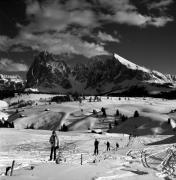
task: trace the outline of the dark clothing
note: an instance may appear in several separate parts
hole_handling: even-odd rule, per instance
[[[55,146],[53,147],[58,146],[59,142],[58,138],[56,134],[52,134],[50,138],[50,142],[51,146]]]
[[[52,134],[49,141],[50,141],[51,146],[54,147],[56,143],[56,135],[54,134]]]
[[[117,142],[116,145],[116,152],[119,147],[119,144]]]
[[[53,159],[56,160],[56,151],[59,146],[59,141],[57,135],[58,134],[52,134],[49,141],[51,145],[50,159],[51,161],[53,156],[53,152],[54,154],[54,158]]]
[[[54,160],[56,160],[56,151],[57,147],[51,146],[50,161],[51,160],[52,160],[53,154],[54,152]]]
[[[107,142],[107,151],[110,151],[110,144],[111,143]]]
[[[106,111],[104,107],[102,107],[101,110],[103,114],[104,117],[108,116],[106,115]]]
[[[94,145],[94,154],[97,155],[98,155],[99,151],[98,150],[99,141],[95,140]]]
[[[107,147],[107,151],[110,151],[110,147],[108,145]]]
[[[99,151],[98,152],[98,147],[95,147],[94,152],[95,155],[98,155]]]
[[[99,143],[99,141],[95,140],[94,145],[96,147],[98,147]]]

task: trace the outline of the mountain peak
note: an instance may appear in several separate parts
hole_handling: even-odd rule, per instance
[[[167,77],[163,74],[155,71],[152,71],[148,69],[138,65],[116,54],[112,56],[96,56],[88,59],[89,61],[87,64],[80,63],[71,65],[68,65],[68,62],[73,60],[79,56],[71,55],[62,55],[54,57],[46,52],[43,52],[36,57],[27,74],[27,87],[34,87],[39,89],[39,91],[46,92],[75,93],[75,92],[82,93],[83,90],[85,94],[103,94],[111,92],[123,91],[131,87],[136,86],[140,86],[145,87],[148,91],[157,90],[169,90],[173,88],[175,81],[172,80],[172,77]]]
[[[150,72],[150,70],[144,67],[139,66],[136,64],[122,57],[115,53],[114,54],[114,58],[118,60],[118,61],[129,69],[136,70],[140,70],[146,72]]]

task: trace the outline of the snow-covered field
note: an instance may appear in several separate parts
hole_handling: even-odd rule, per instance
[[[8,108],[8,103],[4,101],[1,101],[0,99],[0,119],[5,118],[3,119],[7,119],[8,118],[8,114],[4,112],[2,112],[2,110]]]
[[[169,117],[175,122],[176,117],[174,113],[170,113],[171,110],[176,109],[176,100],[170,100],[147,98],[121,98],[120,100],[116,97],[107,99],[106,97],[103,97],[101,102],[88,102],[89,97],[81,103],[77,102],[69,102],[58,104],[54,103],[50,104],[43,102],[38,103],[40,98],[33,98],[38,104],[17,109],[24,117],[13,117],[15,129],[0,129],[0,173],[4,172],[6,167],[10,165],[15,159],[15,168],[23,168],[14,172],[14,176],[9,179],[26,179],[71,179],[80,180],[84,179],[89,180],[134,179],[161,179],[161,169],[160,165],[162,161],[166,156],[167,148],[172,146],[176,141],[171,125],[167,123]],[[67,125],[70,131],[68,132],[57,132],[60,141],[61,163],[57,164],[48,161],[50,152],[49,138],[51,134],[51,130],[54,128],[58,130],[63,123]],[[149,156],[147,158],[148,168],[143,166],[141,159],[141,152],[144,150],[154,156],[157,155],[161,156],[157,162]],[[100,111],[102,106],[106,108],[107,118],[102,117],[100,112],[98,117],[92,115],[93,108]],[[97,157],[93,155],[94,146],[93,144],[96,137],[100,142],[100,153]],[[115,113],[117,109],[123,114],[130,118],[124,122],[121,122],[119,117],[115,117]],[[111,144],[111,151],[106,153],[106,143],[108,140]],[[134,110],[138,110],[140,117],[133,118]],[[91,129],[104,132],[101,134],[91,133]],[[120,147],[117,152],[115,149],[115,142],[119,142]],[[8,111],[12,114],[17,108],[10,107]],[[119,125],[114,128],[114,122],[115,118],[119,121]],[[112,124],[112,128],[108,134],[107,132],[110,122]],[[39,130],[23,129],[31,126]],[[138,135],[129,139],[129,134]],[[83,157],[83,165],[81,165],[81,153]],[[32,171],[30,168],[31,165],[35,167]],[[3,180],[10,178],[2,176]],[[12,101],[17,101],[18,97]],[[127,153],[131,155],[127,157]],[[155,163],[155,170],[153,167]]]

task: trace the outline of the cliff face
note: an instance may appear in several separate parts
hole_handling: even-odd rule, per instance
[[[62,88],[67,88],[67,87],[64,83],[67,81],[70,70],[66,63],[63,61],[58,61],[53,58],[53,56],[45,52],[41,52],[35,59],[27,74],[27,86],[29,87],[38,86],[42,85],[45,88],[51,88],[57,86],[55,85],[60,85],[64,87]]]
[[[34,61],[29,70],[27,74],[27,87],[37,88],[42,92],[73,93],[75,92],[87,94],[102,94],[110,92],[120,92],[126,90],[131,87],[136,86],[140,86],[145,87],[148,91],[163,90],[169,90],[175,87],[176,77],[169,75],[165,75],[161,73],[156,71],[152,71],[146,68],[137,65],[123,58],[116,54],[109,56],[97,56],[90,58],[88,63],[84,64],[80,63],[73,65],[67,65],[70,58],[74,59],[74,55],[61,55],[57,58],[53,57],[53,55],[46,52],[42,52],[37,56],[35,57]]]

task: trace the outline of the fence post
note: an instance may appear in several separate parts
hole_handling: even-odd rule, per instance
[[[83,162],[83,155],[81,153],[81,166]]]
[[[14,175],[13,174],[13,172],[15,161],[16,160],[13,160],[12,163],[10,176]]]

